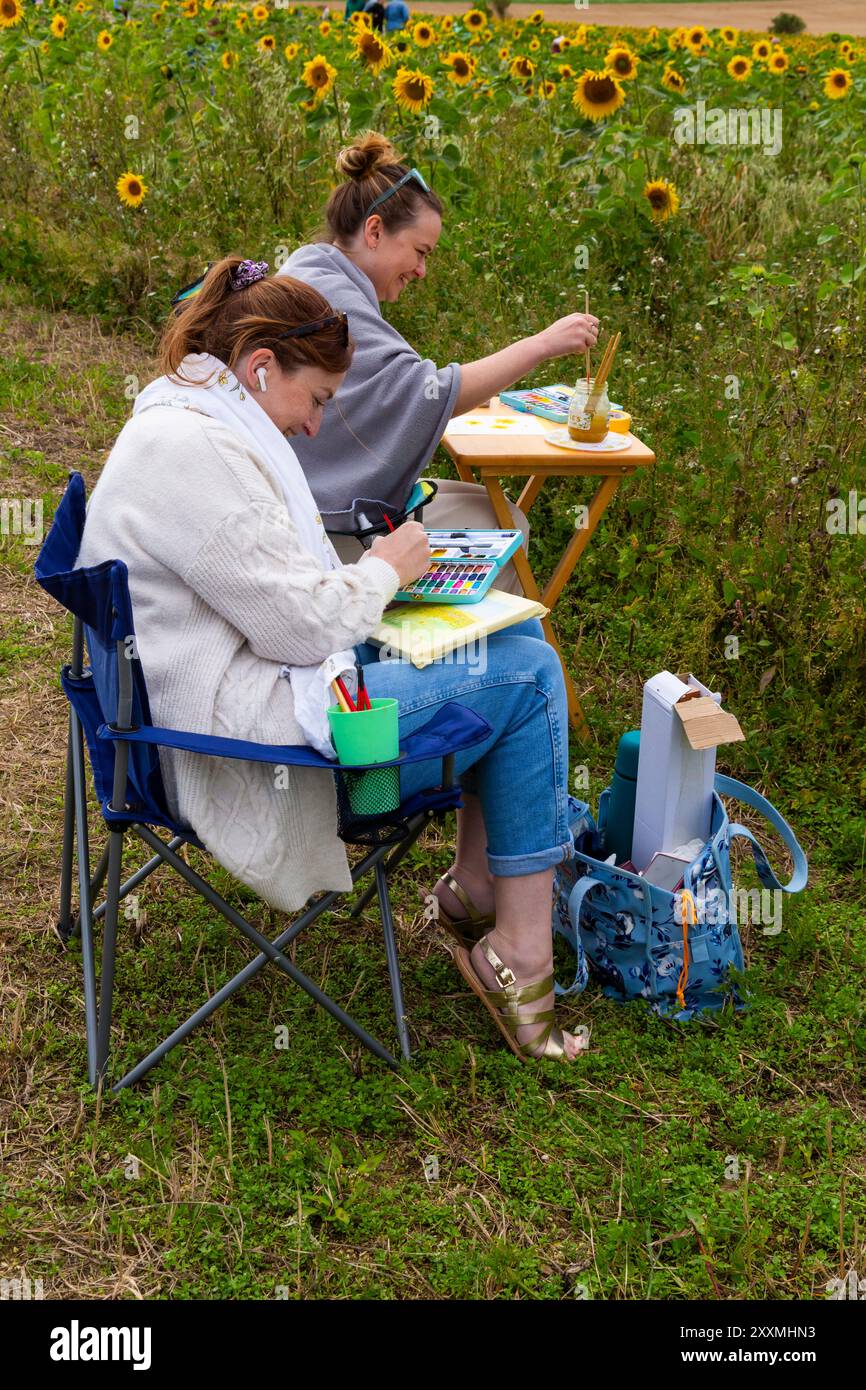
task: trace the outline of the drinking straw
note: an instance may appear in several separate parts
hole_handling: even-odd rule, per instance
[[[335,678],[331,683],[331,687],[340,708],[344,712],[350,712],[348,704],[341,690],[337,680]]]
[[[349,693],[341,677],[337,675],[336,683],[348,707],[346,712],[357,712],[357,707]]]
[[[591,367],[590,350],[587,344],[584,351],[585,353],[585,364],[587,384],[587,391],[589,391],[589,386],[591,374]],[[585,314],[589,315],[589,301],[588,288],[585,291]]]

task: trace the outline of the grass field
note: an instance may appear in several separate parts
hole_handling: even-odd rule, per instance
[[[46,1297],[680,1299],[825,1298],[827,1282],[866,1265],[864,1099],[866,550],[861,532],[828,530],[828,503],[866,489],[863,383],[862,58],[846,104],[821,95],[838,48],[802,39],[778,80],[757,64],[748,85],[729,83],[718,47],[695,57],[629,34],[643,60],[622,109],[603,122],[584,120],[565,93],[544,101],[494,74],[495,39],[482,55],[493,98],[444,89],[438,140],[341,57],[336,98],[280,116],[262,94],[294,91],[278,70],[245,58],[221,134],[194,66],[170,48],[190,110],[129,49],[107,97],[88,97],[72,47],[40,84],[10,60],[17,101],[1,105],[0,197],[8,222],[0,248],[0,440],[3,498],[42,498],[47,524],[71,467],[92,484],[128,412],[130,380],[152,376],[156,332],[171,292],[222,250],[270,258],[314,227],[341,134],[373,121],[399,139],[448,200],[445,233],[428,277],[387,314],[437,361],[470,360],[576,306],[586,282],[603,325],[624,330],[615,388],[659,464],[623,487],[582,562],[557,626],[593,732],[570,756],[588,771],[591,804],[609,780],[618,735],[639,720],[642,681],[659,669],[695,670],[738,716],[747,739],[724,750],[719,767],[761,789],[792,823],[811,862],[808,891],[785,904],[781,934],[743,927],[751,1009],[680,1027],[606,1000],[595,985],[560,1009],[562,1025],[589,1024],[592,1048],[574,1067],[520,1067],[454,969],[441,934],[422,922],[422,895],[451,860],[448,835],[422,843],[396,877],[397,932],[417,1065],[391,1074],[272,971],[266,973],[130,1093],[98,1098],[87,1089],[79,954],[54,936],[66,723],[56,674],[70,643],[67,621],[31,578],[35,551],[20,534],[0,535],[2,989],[0,1274],[44,1279]],[[142,915],[121,934],[115,1057],[124,1069],[240,968],[249,952],[181,886],[157,874],[140,894]],[[330,915],[296,942],[296,962],[377,1035],[390,1036],[390,999],[378,918]],[[669,135],[674,96],[659,83],[666,60],[709,102],[780,100],[787,125],[781,154],[675,146]],[[533,511],[532,566],[548,575],[588,492],[572,482],[544,492]],[[152,191],[139,209],[121,207],[112,185],[128,164],[120,136],[126,106],[147,111],[139,169]],[[642,188],[650,175],[676,184],[680,209],[661,223],[649,216]],[[217,869],[214,883],[273,938],[278,918]],[[282,17],[314,57],[321,37],[301,15]],[[51,117],[63,111],[66,177],[60,183]],[[781,871],[786,857],[765,828],[746,816]],[[738,884],[756,884],[751,860],[738,855]],[[589,272],[574,269],[577,245],[590,247]],[[604,60],[600,38],[591,35],[586,61]]]

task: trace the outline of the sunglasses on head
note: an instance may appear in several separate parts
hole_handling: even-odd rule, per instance
[[[339,324],[342,330],[340,341],[340,346],[345,348],[348,344],[348,318],[344,312],[340,312],[305,324],[299,325],[277,335],[277,340],[293,337],[305,337]]]
[[[374,208],[397,191],[411,179],[415,180],[426,193],[431,191],[419,170],[413,167],[397,181],[373,200],[364,214],[364,221],[370,215]]]

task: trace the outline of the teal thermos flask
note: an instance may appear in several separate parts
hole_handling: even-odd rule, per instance
[[[617,863],[621,864],[631,858],[635,809],[640,737],[640,730],[626,732],[619,741],[615,763],[614,773],[610,786],[610,794],[605,835],[605,848],[607,855],[614,852]]]

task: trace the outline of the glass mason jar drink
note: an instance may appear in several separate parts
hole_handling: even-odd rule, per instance
[[[600,392],[596,394],[594,377],[588,379],[584,376],[577,379],[569,409],[567,426],[570,437],[577,442],[596,443],[604,439],[608,432],[608,425],[611,407],[606,382],[602,387]]]

